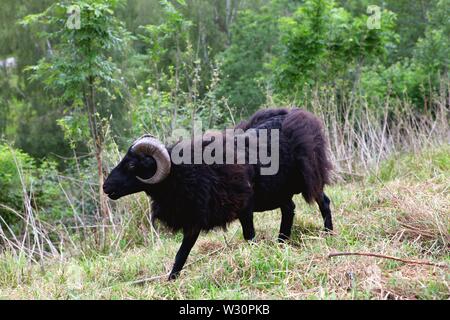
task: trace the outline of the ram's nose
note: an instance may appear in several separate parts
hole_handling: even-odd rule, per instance
[[[104,193],[108,194],[112,192],[112,188],[110,184],[106,181],[103,184],[103,189]]]

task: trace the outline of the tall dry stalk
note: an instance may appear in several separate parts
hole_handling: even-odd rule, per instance
[[[308,103],[308,107],[323,120],[327,137],[330,145],[331,157],[338,177],[346,174],[363,176],[370,170],[378,171],[381,161],[397,153],[404,152],[418,152],[428,147],[450,142],[449,119],[449,93],[448,86],[441,85],[441,90],[433,98],[432,102],[433,110],[421,115],[408,100],[396,99],[388,97],[375,106],[365,98],[351,99],[340,98],[339,103],[336,94],[333,90],[315,91]]]

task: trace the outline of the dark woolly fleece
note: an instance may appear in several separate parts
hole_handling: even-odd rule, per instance
[[[252,129],[280,129],[280,168],[278,174],[271,176],[260,176],[259,165],[172,165],[170,176],[158,186],[147,186],[146,191],[152,199],[153,219],[158,219],[174,230],[198,228],[208,230],[218,227],[225,228],[227,224],[238,218],[241,212],[246,212],[250,207],[255,211],[263,211],[275,209],[290,201],[293,195],[301,193],[309,204],[320,198],[325,184],[329,183],[329,173],[332,167],[327,158],[326,144],[320,120],[309,112],[299,109],[266,109],[258,112],[245,122],[241,122],[236,128],[245,130]],[[204,142],[203,147],[209,144]],[[170,152],[173,146],[168,148]]]

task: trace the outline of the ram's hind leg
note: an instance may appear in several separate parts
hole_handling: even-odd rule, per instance
[[[330,207],[330,199],[327,197],[325,193],[322,193],[320,197],[315,201],[318,203],[324,222],[325,231],[331,231],[333,230],[332,217]]]
[[[249,241],[253,240],[255,236],[255,232],[253,220],[253,207],[249,206],[249,207],[242,211],[240,215],[239,216],[239,220],[242,226],[243,233],[244,239]]]
[[[279,235],[278,237],[278,241],[280,242],[284,242],[290,238],[293,221],[295,212],[295,205],[292,199],[281,206],[281,211],[282,215]]]

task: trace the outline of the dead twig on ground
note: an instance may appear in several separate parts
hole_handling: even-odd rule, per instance
[[[328,254],[328,258],[330,258],[340,256],[363,256],[374,257],[393,260],[402,262],[404,263],[413,264],[428,265],[443,268],[448,268],[448,266],[447,265],[434,263],[428,261],[410,260],[395,257],[386,255],[373,253],[359,252],[336,252]]]

